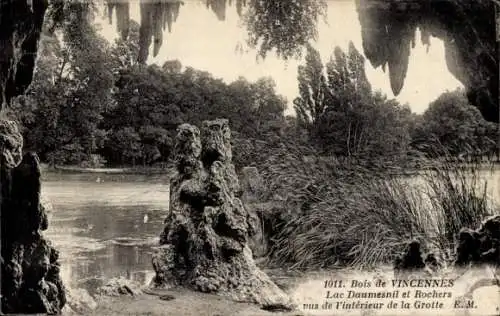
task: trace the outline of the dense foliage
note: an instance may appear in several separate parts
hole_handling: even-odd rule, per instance
[[[108,42],[99,36],[87,11],[91,7],[75,5],[64,26],[59,32],[52,34],[46,29],[42,36],[38,68],[31,86],[27,94],[19,97],[17,104],[20,108],[17,112],[23,124],[26,148],[38,151],[43,160],[72,164],[87,161],[102,145],[104,132],[99,125],[102,113],[113,103],[111,92],[114,80],[109,55],[111,48]]]
[[[111,165],[148,165],[158,162],[167,162],[170,157],[173,137],[178,125],[185,122],[200,125],[202,120],[224,117],[229,119],[236,137],[264,139],[271,134],[277,135],[286,124],[284,114],[286,100],[275,93],[275,82],[270,78],[262,78],[253,83],[241,78],[228,84],[206,72],[183,66],[179,61],[166,61],[162,67],[141,65],[136,58],[139,53],[139,26],[132,21],[130,35],[127,40],[119,39],[111,46],[89,24],[87,30],[82,33],[80,28],[72,28],[72,23],[67,23],[63,31],[52,34],[45,32],[42,42],[37,74],[28,94],[17,99],[17,113],[24,129],[26,148],[37,151],[43,160],[53,164],[69,164],[98,165],[106,161]]]
[[[309,45],[304,66],[299,66],[298,77],[300,95],[294,102],[299,121],[309,132],[311,136],[327,153],[339,156],[360,157],[370,157],[402,155],[406,154],[409,142],[409,129],[411,118],[411,111],[407,105],[400,105],[396,100],[388,100],[386,96],[379,92],[373,92],[365,73],[364,58],[351,42],[347,54],[337,47],[328,62],[324,66],[318,52]]]
[[[297,116],[285,118],[286,99],[276,93],[274,80],[264,77],[254,82],[248,82],[244,77],[228,84],[208,73],[184,66],[178,61],[167,61],[162,66],[141,64],[141,26],[132,20],[128,22],[128,37],[115,40],[111,45],[100,36],[92,22],[92,6],[64,6],[71,14],[65,17],[64,25],[53,33],[49,22],[42,36],[37,72],[28,94],[17,99],[17,115],[22,124],[27,148],[38,152],[43,160],[52,164],[109,165],[146,165],[169,161],[176,126],[185,122],[199,125],[203,120],[224,117],[229,119],[234,136],[236,166],[260,164],[279,149],[299,148],[306,155],[322,155],[340,157],[357,161],[373,161],[397,162],[417,152],[434,157],[448,155],[458,157],[476,155],[492,155],[495,151],[496,126],[486,122],[460,91],[446,93],[430,105],[429,109],[422,115],[413,114],[407,105],[402,105],[372,88],[366,77],[364,58],[351,42],[346,53],[337,46],[328,61],[324,64],[318,52],[308,43],[303,64],[298,67],[299,96],[293,101]]]
[[[431,157],[446,155],[450,155],[456,157],[491,157],[498,155],[496,141],[498,133],[498,124],[486,121],[477,108],[469,104],[464,91],[460,89],[458,90],[444,93],[437,99],[431,103],[423,115],[417,120],[415,128],[413,131],[413,146]]]

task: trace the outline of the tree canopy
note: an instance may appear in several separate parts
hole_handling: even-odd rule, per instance
[[[110,46],[96,31],[94,25],[88,24],[86,31],[75,36],[75,31],[69,22],[64,29],[61,43],[57,36],[47,31],[42,34],[38,70],[27,94],[18,98],[15,104],[16,115],[21,123],[26,147],[39,153],[42,160],[54,164],[72,164],[89,165],[107,162],[111,165],[148,165],[169,160],[177,125],[184,123],[201,124],[202,120],[223,117],[228,118],[237,137],[263,139],[271,134],[276,135],[285,124],[284,112],[287,101],[275,92],[275,82],[270,78],[262,78],[253,83],[241,78],[228,84],[206,72],[184,66],[177,60],[166,61],[162,66],[154,65],[147,66],[139,64],[136,58],[139,53],[139,25],[131,20],[129,36],[124,40],[120,37]]]
[[[351,41],[347,53],[340,48],[336,47],[328,62],[324,66],[317,50],[309,45],[304,64],[298,67],[298,79],[300,96],[293,101],[299,123],[308,130],[310,135],[327,153],[339,156],[368,156],[373,157],[405,154],[409,143],[409,124],[411,111],[408,106],[403,106],[394,100],[390,100],[380,92],[373,92],[365,72],[365,60]]]
[[[321,16],[326,16],[326,0],[281,0],[271,1],[249,0],[194,0],[206,3],[206,7],[213,12],[219,20],[225,20],[228,7],[235,7],[248,31],[248,44],[252,47],[257,49],[261,57],[265,57],[269,52],[274,50],[279,57],[286,59],[300,55],[303,47],[310,41],[316,39],[317,33],[317,23]],[[146,63],[150,47],[153,46],[153,55],[156,56],[164,42],[163,38],[165,30],[170,32],[179,14],[190,14],[181,12],[184,4],[183,0],[147,0],[140,2],[140,11],[141,19],[139,37],[139,50],[138,59],[139,63]],[[131,23],[130,16],[130,2],[126,0],[102,0],[106,6],[110,23],[112,22],[113,13],[116,13],[116,21],[117,29],[123,39],[127,38],[130,32]],[[61,26],[65,15],[70,13],[71,7],[74,3],[61,0],[53,0],[52,7],[49,14],[53,27]],[[94,2],[78,2],[80,6],[95,7],[98,0]]]
[[[402,105],[373,90],[366,77],[364,57],[351,42],[346,51],[336,46],[326,64],[312,45],[308,45],[304,62],[298,68],[299,96],[294,101],[297,117],[285,117],[286,100],[276,93],[275,81],[266,77],[251,82],[243,78],[227,83],[207,72],[184,66],[179,60],[170,60],[161,65],[143,65],[138,62],[140,35],[140,25],[131,19],[128,38],[124,39],[120,37],[113,43],[106,42],[97,31],[90,18],[81,20],[87,13],[75,10],[75,14],[69,17],[63,29],[54,34],[47,30],[42,33],[37,73],[27,94],[18,98],[15,103],[16,115],[21,124],[26,149],[38,151],[42,160],[54,164],[76,164],[84,166],[117,165],[149,165],[168,162],[171,157],[172,144],[177,126],[187,122],[198,125],[204,120],[223,117],[229,119],[234,136],[235,160],[237,167],[252,164],[257,166],[280,147],[312,149],[311,153],[358,159],[378,157],[388,162],[391,158],[405,157],[410,149],[429,154],[429,146],[439,144],[454,155],[471,154],[463,148],[474,147],[488,153],[495,128],[483,120],[476,109],[471,107],[463,95],[451,97],[445,95],[432,104],[423,116],[412,114],[407,105]],[[441,120],[451,115],[447,131],[456,133],[450,136],[438,134]]]
[[[445,92],[429,105],[428,109],[424,112],[416,127],[413,137],[413,145],[421,151],[432,157],[447,155],[456,157],[471,156],[493,156],[496,152],[495,142],[498,126],[498,124],[486,121],[482,116],[479,110],[470,104],[463,89],[459,89],[454,91]]]

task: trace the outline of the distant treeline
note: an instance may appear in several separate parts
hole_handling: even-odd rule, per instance
[[[27,95],[17,98],[13,112],[23,129],[26,149],[38,152],[42,160],[52,165],[78,165],[84,167],[115,166],[144,166],[164,164],[172,158],[173,142],[178,125],[185,122],[198,125],[204,120],[222,117],[229,119],[235,143],[235,161],[238,166],[258,163],[278,146],[291,146],[312,150],[312,154],[327,155],[357,159],[399,161],[412,157],[457,157],[486,156],[493,157],[496,153],[497,126],[484,120],[477,109],[469,104],[462,90],[447,92],[431,103],[423,116],[412,113],[408,105],[403,105],[377,91],[373,91],[366,77],[363,57],[351,42],[347,53],[336,47],[328,62],[324,66],[315,48],[308,46],[303,64],[298,69],[299,97],[293,101],[297,116],[284,116],[287,100],[276,93],[274,81],[270,78],[262,78],[253,83],[241,78],[228,84],[206,72],[183,66],[179,61],[169,61],[160,66],[156,65],[144,66],[136,63],[139,46],[139,26],[132,22],[130,38],[110,44],[97,33],[94,26],[80,21],[69,21],[58,35],[43,34],[35,78]],[[76,29],[71,23],[85,23]]]

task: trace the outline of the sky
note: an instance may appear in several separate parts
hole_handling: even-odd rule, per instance
[[[282,61],[271,54],[264,60],[257,60],[257,51],[249,49],[244,53],[236,49],[239,44],[245,47],[246,29],[242,26],[234,7],[228,7],[225,21],[218,21],[214,13],[198,0],[185,0],[177,20],[173,25],[171,33],[165,33],[163,44],[157,56],[153,58],[151,49],[148,62],[161,65],[168,60],[178,59],[183,65],[212,73],[214,77],[221,78],[228,83],[242,76],[251,81],[270,76],[275,80],[277,92],[288,99],[286,114],[293,114],[292,100],[298,96],[297,71],[300,60]],[[379,68],[375,69],[366,60],[366,72],[373,89],[380,90],[390,98],[395,98],[402,103],[408,103],[413,112],[421,113],[442,93],[448,90],[454,90],[463,85],[447,71],[443,41],[432,37],[429,49],[417,40],[416,47],[412,49],[408,71],[403,89],[397,97],[392,94],[388,73]],[[328,0],[328,19],[318,24],[318,40],[312,43],[320,53],[324,62],[328,60],[337,45],[347,51],[349,41],[353,42],[357,49],[362,53],[361,29],[356,10],[354,0]],[[106,19],[97,19],[102,28],[101,32],[108,40],[112,40],[118,36],[115,25],[109,25]],[[131,1],[131,18],[140,23],[139,4]],[[113,24],[117,19],[113,18]]]

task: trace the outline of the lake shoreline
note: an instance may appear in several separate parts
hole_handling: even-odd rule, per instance
[[[106,168],[102,167],[98,168],[91,168],[75,166],[74,165],[50,166],[47,164],[42,164],[42,172],[80,174],[95,174],[118,175],[153,175],[168,174],[170,175],[175,173],[175,169],[173,166],[157,167],[152,166],[140,167],[114,167]],[[404,175],[409,176],[418,174],[422,172],[431,171],[435,166],[429,164],[419,167],[410,167],[406,168],[400,167],[390,167],[385,169],[392,176]],[[470,168],[475,166],[482,170],[491,169],[500,166],[500,162],[491,161],[493,162],[484,162],[476,164],[472,163],[451,163],[458,169]],[[444,162],[436,161],[435,164],[441,164]]]
[[[262,309],[259,304],[244,302],[238,302],[222,295],[199,292],[182,286],[165,289],[151,289],[148,281],[140,286],[129,280],[133,295],[110,295],[82,296],[80,291],[69,291],[77,295],[71,297],[76,301],[70,301],[67,309],[63,311],[63,315],[74,315],[81,311],[85,314],[119,316],[126,314],[149,315],[182,315],[191,316],[206,315],[206,311],[210,311],[210,315],[229,316],[237,314],[243,316],[266,315],[273,315],[302,316],[306,315],[295,302],[295,309],[291,311],[269,311]],[[279,287],[292,298],[296,287],[313,277],[324,277],[333,271],[341,271],[336,269],[311,271],[310,272],[278,269],[267,269],[260,267]],[[72,306],[86,309],[86,311],[73,310]]]
[[[305,315],[298,310],[280,313],[265,311],[255,304],[236,302],[224,297],[211,294],[207,294],[186,290],[173,290],[168,292],[175,298],[171,300],[163,300],[158,296],[141,293],[135,296],[107,297],[97,301],[97,308],[90,313],[96,315],[121,316],[126,314],[149,315],[180,315],[191,316],[206,315],[207,311],[212,315],[228,316],[237,314],[241,316],[260,315]]]
[[[46,172],[59,173],[79,173],[102,174],[129,174],[133,175],[135,174],[139,175],[160,174],[171,173],[175,170],[170,166],[160,167],[149,166],[143,167],[112,167],[108,168],[104,167],[94,168],[82,167],[71,165],[54,166],[50,166],[42,163],[41,166],[42,171]]]

